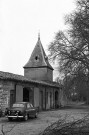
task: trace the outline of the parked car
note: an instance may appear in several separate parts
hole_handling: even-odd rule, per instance
[[[27,118],[34,117],[36,118],[38,113],[37,108],[33,107],[33,105],[31,103],[27,102],[16,102],[18,103],[14,103],[12,107],[7,109],[5,114],[6,114],[7,117],[9,121],[13,120],[14,119],[21,119],[22,118],[26,121],[29,119]]]

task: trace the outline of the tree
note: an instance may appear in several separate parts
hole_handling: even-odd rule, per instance
[[[58,76],[56,79],[55,77],[55,82],[59,83],[61,86],[63,82],[62,83],[62,78],[61,80]]]
[[[65,77],[63,83],[64,81],[64,86],[63,84],[64,88],[64,92],[65,91],[68,98],[73,99],[73,98],[80,101],[81,100],[87,101],[86,100],[87,92],[87,88],[86,77],[84,73],[83,74],[81,70],[77,72],[76,75],[77,76],[69,75],[68,75]]]
[[[65,74],[65,76],[69,75],[76,76],[80,68],[83,74],[84,73],[86,77],[87,88],[89,88],[89,0],[77,0],[76,5],[76,10],[71,14],[65,17],[65,21],[68,26],[69,24],[69,28],[67,31],[60,31],[57,33],[56,34],[55,38],[50,44],[48,49],[50,53],[49,58],[55,61],[56,59],[59,65],[59,71]],[[88,93],[89,95],[89,92]]]

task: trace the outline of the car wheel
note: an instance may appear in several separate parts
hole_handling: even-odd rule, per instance
[[[37,118],[38,114],[36,111],[35,118]]]
[[[28,116],[29,115],[25,114],[24,119],[26,122],[28,120]]]
[[[12,118],[8,118],[9,121],[12,121]]]

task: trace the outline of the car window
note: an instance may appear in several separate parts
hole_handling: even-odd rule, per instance
[[[34,105],[30,104],[31,107],[34,107],[32,106]]]
[[[33,106],[33,105],[28,103],[27,106],[27,108],[32,108]]]
[[[27,108],[30,108],[30,104],[27,104]]]
[[[13,104],[13,107],[24,107],[24,104],[20,104],[22,103],[18,104],[20,103],[16,104]]]

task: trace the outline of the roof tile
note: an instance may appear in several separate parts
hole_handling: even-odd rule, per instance
[[[54,82],[48,82],[35,80],[29,79],[21,75],[19,75],[7,72],[0,71],[0,79],[7,80],[11,80],[24,82],[33,83],[44,85],[54,87],[60,87],[58,83]]]

